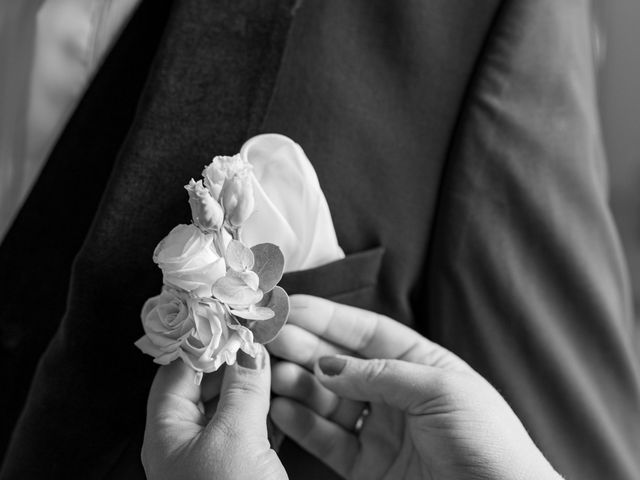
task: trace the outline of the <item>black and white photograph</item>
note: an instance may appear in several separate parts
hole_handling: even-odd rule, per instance
[[[0,0],[0,480],[640,480],[640,0]]]

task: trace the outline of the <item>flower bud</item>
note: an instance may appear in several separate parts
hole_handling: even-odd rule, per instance
[[[224,213],[220,204],[213,198],[209,192],[203,185],[201,180],[197,182],[191,179],[189,184],[184,187],[189,192],[189,203],[191,208],[192,216],[194,224],[206,231],[210,231],[219,229],[223,221]]]
[[[221,194],[222,202],[228,222],[234,227],[238,227],[248,219],[254,211],[255,203],[252,180],[252,176],[248,175],[235,175],[225,181]]]
[[[232,156],[218,156],[214,157],[211,163],[203,170],[202,175],[204,178],[204,182],[214,199],[220,201],[220,194],[225,180],[236,175],[244,176],[251,169],[251,165],[246,162],[238,155]]]

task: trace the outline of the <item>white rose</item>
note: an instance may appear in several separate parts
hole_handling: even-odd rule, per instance
[[[241,350],[254,357],[257,353],[257,346],[253,342],[253,335],[251,331],[240,325],[230,316],[218,301],[203,301],[191,300],[190,305],[190,310],[195,326],[192,332],[182,344],[179,354],[183,361],[197,371],[207,373],[215,371],[223,364],[235,364],[237,352]]]
[[[141,317],[145,335],[135,343],[143,352],[154,357],[156,363],[164,365],[168,364],[180,356],[180,348],[183,343],[191,334],[194,327],[193,320],[186,302],[186,298],[173,290],[165,288],[161,294],[147,300],[142,308]]]
[[[253,343],[253,333],[241,325],[229,315],[221,304],[215,300],[194,299],[166,287],[161,294],[148,300],[143,307],[141,314],[145,335],[134,344],[145,353],[154,357],[154,362],[165,365],[179,358],[200,374],[197,379],[201,378],[201,374],[216,371],[223,363],[234,364],[238,350],[242,350],[255,358],[259,347]]]
[[[220,278],[224,276],[226,271],[226,266],[223,258],[218,255],[212,243],[214,237],[205,234],[194,225],[178,225],[159,243],[154,252],[153,261],[158,264],[163,273],[163,280],[165,284],[187,291],[198,297],[210,297],[213,284]]]

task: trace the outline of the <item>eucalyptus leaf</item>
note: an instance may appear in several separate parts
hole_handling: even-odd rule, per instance
[[[251,247],[254,257],[254,263],[252,270],[259,276],[259,287],[263,292],[267,292],[273,289],[278,283],[282,277],[284,269],[284,257],[279,247],[270,243],[263,243]]]
[[[241,242],[237,240],[231,240],[226,249],[225,259],[228,266],[232,269],[239,272],[252,269],[254,265],[254,255],[252,251]]]
[[[245,284],[247,286],[254,290],[259,290],[259,278],[257,274],[251,270],[239,272],[233,270],[229,270],[226,275],[238,278],[242,280]]]
[[[249,327],[254,335],[254,341],[263,344],[273,341],[286,323],[289,313],[289,298],[285,290],[277,286],[269,292],[265,294],[262,300],[259,304],[259,307],[266,307],[271,309],[274,313],[274,317],[270,319],[266,320],[249,323]]]
[[[246,285],[242,278],[234,276],[226,276],[219,279],[213,286],[212,292],[214,297],[226,304],[235,307],[247,307],[261,301],[263,294],[261,290],[255,290]]]
[[[275,316],[275,312],[271,309],[267,307],[251,307],[251,305],[248,309],[242,310],[236,310],[232,309],[231,312],[234,316],[242,318],[246,320],[261,321],[269,320]]]

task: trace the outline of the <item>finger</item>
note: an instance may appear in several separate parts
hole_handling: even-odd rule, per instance
[[[274,400],[271,409],[271,417],[276,425],[288,436],[310,453],[318,458],[339,474],[345,478],[349,477],[357,458],[359,451],[359,445],[356,437],[339,426],[325,419],[306,407],[291,400],[280,397]]]
[[[382,359],[366,360],[343,356],[334,356],[320,358],[315,371],[318,378],[323,385],[338,395],[355,400],[382,403],[410,414],[425,414],[424,408],[433,399],[438,399],[452,391],[446,385],[452,385],[452,373],[438,368],[396,360]]]
[[[289,322],[305,329],[332,343],[368,358],[397,358],[409,350],[423,339],[419,334],[405,326],[376,313],[310,296],[297,295],[291,297],[291,311]]]
[[[286,360],[303,366],[311,372],[318,358],[322,356],[340,354],[346,354],[353,353],[331,344],[317,336],[316,334],[294,325],[285,325],[274,341],[269,344],[269,350],[273,355]]]
[[[200,395],[200,386],[195,384],[196,373],[181,360],[176,360],[170,364],[160,367],[155,376],[148,396],[146,423],[143,446],[141,454],[143,463],[148,467],[147,458],[164,458],[181,446],[186,445],[201,433],[207,421],[199,407]]]
[[[272,368],[272,389],[276,394],[290,398],[307,407],[319,415],[333,422],[347,430],[353,429],[358,418],[365,407],[364,403],[341,398],[323,386],[313,374],[300,366],[289,362],[280,362]]]
[[[195,383],[196,372],[179,359],[168,365],[161,366],[157,372],[150,390],[147,406],[147,423],[153,423],[158,419],[169,419],[199,421],[201,417],[197,404],[200,400],[200,386]]]
[[[270,400],[270,377],[269,356],[265,349],[260,345],[258,354],[255,359],[239,351],[237,364],[226,367],[222,384],[217,410],[210,424],[214,428],[222,427],[227,429],[229,434],[256,435],[260,438],[267,438],[266,418],[268,413]]]
[[[441,367],[465,368],[466,364],[452,353],[440,346],[428,340],[410,328],[385,316],[365,310],[306,295],[296,295],[291,297],[291,310],[289,321],[291,325],[296,325],[312,333],[341,348],[355,352],[364,358],[394,358]]]

